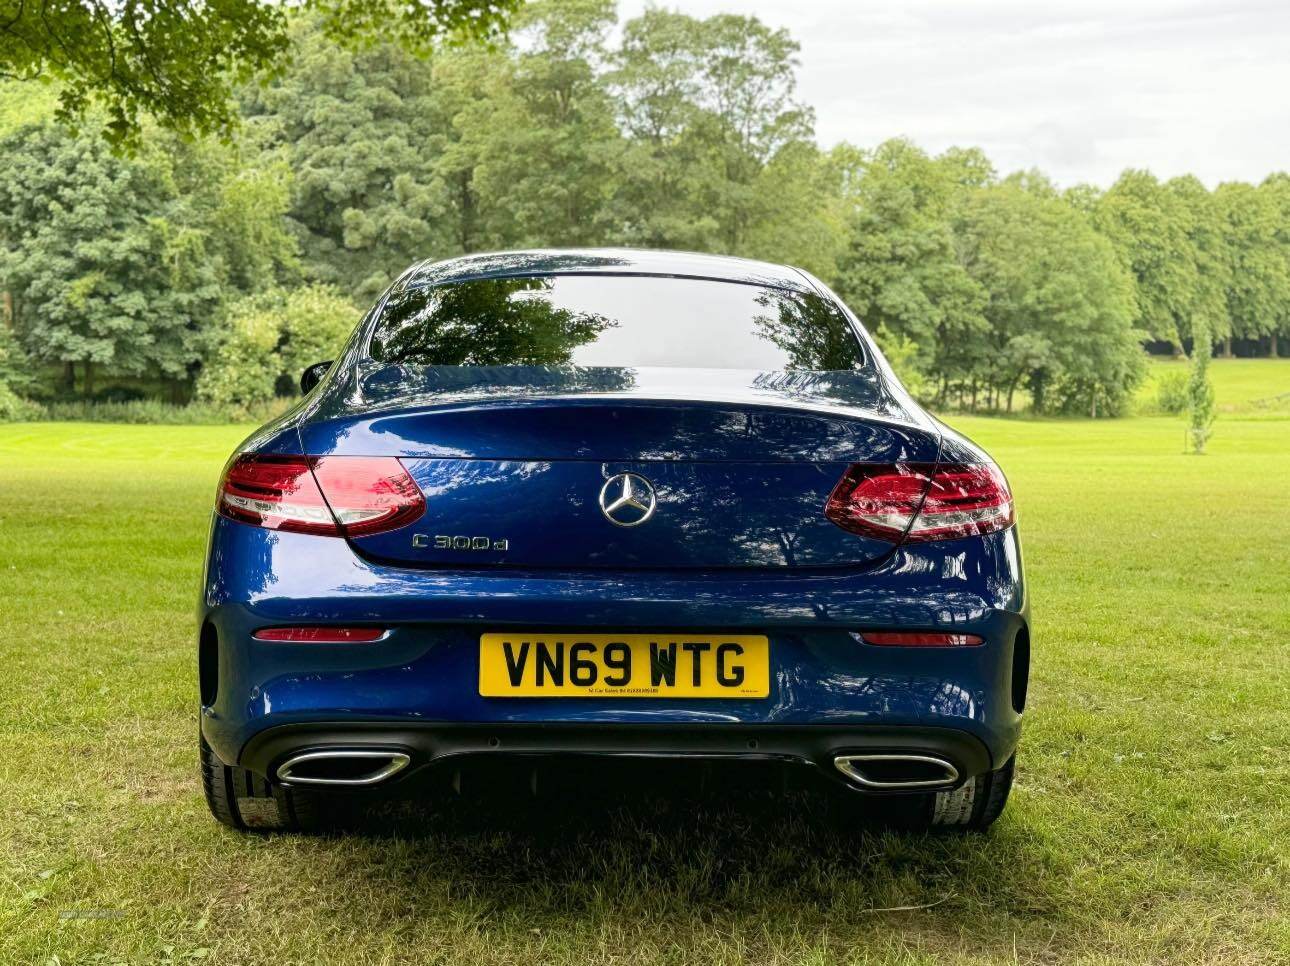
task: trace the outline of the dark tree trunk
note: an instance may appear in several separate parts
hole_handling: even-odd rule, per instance
[[[463,252],[468,253],[474,251],[476,241],[475,236],[476,207],[471,172],[462,171],[458,181],[459,201],[461,208],[461,219],[459,227],[459,243]]]
[[[1270,347],[1269,354],[1271,358],[1276,358],[1279,356],[1278,345],[1278,336],[1275,331],[1270,334]]]
[[[1233,358],[1232,343],[1232,339],[1230,335],[1224,338],[1224,346],[1222,354],[1224,358]]]
[[[86,399],[91,398],[94,390],[94,380],[93,363],[90,359],[83,360],[83,392]]]
[[[63,374],[62,378],[64,389],[68,394],[72,394],[75,389],[75,380],[74,363],[66,360],[63,364]]]

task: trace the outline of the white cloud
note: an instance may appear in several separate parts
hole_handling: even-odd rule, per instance
[[[771,25],[786,27],[801,44],[800,97],[817,110],[817,138],[826,146],[841,140],[869,147],[891,136],[906,135],[933,152],[954,144],[982,146],[1002,172],[1038,166],[1064,185],[1084,181],[1107,185],[1126,167],[1146,167],[1165,177],[1191,172],[1210,185],[1226,180],[1258,181],[1271,171],[1290,169],[1290,3],[1265,0],[1111,2],[1107,0],[910,0],[885,3],[867,0],[674,0],[664,4],[699,17],[722,11],[754,14]],[[620,7],[624,19],[644,10],[645,2],[630,0]]]

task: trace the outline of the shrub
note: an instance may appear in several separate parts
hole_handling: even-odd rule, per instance
[[[1215,393],[1208,371],[1212,350],[1208,329],[1201,322],[1194,322],[1195,337],[1192,354],[1192,363],[1187,382],[1187,405],[1188,437],[1192,452],[1198,455],[1203,454],[1208,440],[1212,434],[1212,427],[1215,417]]]
[[[230,309],[218,331],[196,386],[197,400],[236,412],[245,412],[274,398],[280,383],[294,385],[303,369],[313,363],[336,357],[358,318],[355,308],[330,287],[314,285],[291,290],[279,290],[241,300]]]
[[[1155,406],[1160,412],[1171,415],[1180,415],[1187,409],[1189,396],[1189,373],[1179,370],[1173,370],[1160,374],[1156,381],[1155,392]]]
[[[926,400],[930,389],[927,377],[918,362],[920,350],[918,344],[903,334],[896,334],[884,325],[879,327],[874,336],[887,360],[908,392],[917,399]]]
[[[0,422],[20,422],[37,420],[43,417],[44,409],[39,404],[20,397],[4,383],[0,383]]]
[[[135,401],[98,403],[83,401],[52,402],[30,418],[63,421],[139,424],[202,425],[218,425],[238,422],[263,423],[281,414],[293,403],[289,399],[275,399],[249,406],[224,407],[209,403],[196,402],[185,405],[176,405],[153,399]]]
[[[26,421],[39,418],[42,413],[41,406],[22,397],[19,393],[29,388],[33,382],[30,362],[22,351],[8,326],[0,319],[0,422]]]

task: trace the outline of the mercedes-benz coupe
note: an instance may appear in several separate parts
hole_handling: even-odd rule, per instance
[[[904,389],[861,322],[822,282],[797,269],[733,258],[648,251],[579,250],[493,253],[414,265],[371,307],[338,357],[305,372],[301,403],[245,440],[226,465],[216,497],[198,616],[202,775],[211,812],[233,828],[305,829],[323,823],[336,796],[415,793],[475,762],[521,771],[562,759],[769,762],[828,782],[857,803],[877,803],[913,826],[982,829],[999,817],[1010,789],[1029,672],[1028,610],[1012,494],[1001,470],[981,449],[928,414]]]

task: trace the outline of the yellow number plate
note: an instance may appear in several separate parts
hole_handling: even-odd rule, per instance
[[[589,634],[579,633],[518,632],[481,634],[479,692],[486,697],[764,698],[769,695],[769,642],[766,636],[748,635]]]

